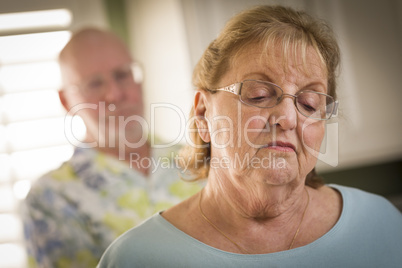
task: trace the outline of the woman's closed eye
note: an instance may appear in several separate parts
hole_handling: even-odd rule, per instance
[[[246,93],[244,97],[244,100],[253,103],[259,103],[269,101],[276,98],[277,96],[277,94],[275,92],[271,92],[267,90],[261,89],[257,89],[259,90],[254,90]]]
[[[307,103],[302,103],[298,102],[300,108],[301,108],[306,111],[310,112],[314,112],[318,109],[317,108],[315,105],[311,105]]]
[[[314,112],[320,109],[320,103],[321,103],[319,95],[313,93],[309,94],[308,93],[304,93],[300,95],[299,95],[297,99],[297,103],[300,109],[307,112]]]

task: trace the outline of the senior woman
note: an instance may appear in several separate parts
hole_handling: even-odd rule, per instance
[[[325,123],[337,110],[335,77],[340,56],[338,46],[328,25],[304,13],[280,6],[260,6],[242,12],[232,18],[217,38],[207,48],[194,72],[194,82],[197,88],[192,112],[197,130],[182,159],[191,159],[191,163],[186,163],[195,179],[207,178],[207,184],[202,191],[170,209],[155,215],[140,226],[129,231],[112,244],[103,256],[100,267],[320,267],[395,267],[402,264],[402,215],[385,199],[359,190],[335,185],[325,186],[314,172],[318,152],[325,133]]]

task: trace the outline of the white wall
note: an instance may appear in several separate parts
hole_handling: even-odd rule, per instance
[[[402,110],[400,102],[402,98],[402,3],[397,0],[281,0],[205,0],[201,1],[197,0],[128,0],[131,26],[135,54],[144,63],[147,74],[146,88],[148,102],[159,101],[167,101],[179,105],[186,115],[192,94],[187,91],[191,89],[190,80],[193,67],[209,43],[219,33],[225,22],[235,13],[247,7],[259,4],[283,4],[306,10],[310,13],[325,19],[333,26],[342,50],[342,71],[339,81],[340,114],[338,118],[332,121],[339,130],[333,136],[332,142],[339,150],[337,169],[383,162],[402,158]],[[156,121],[160,126],[159,133],[167,137],[174,134],[177,124],[170,123],[170,115],[166,113]],[[331,165],[319,162],[318,167],[322,170],[332,169]]]
[[[131,32],[131,37],[132,51],[134,56],[143,66],[145,73],[145,79],[144,84],[146,111],[147,119],[151,127],[155,125],[155,134],[167,143],[171,142],[180,137],[184,134],[184,116],[187,117],[192,104],[191,68],[187,43],[185,32],[185,22],[183,18],[180,1],[176,0],[134,0],[127,1],[129,24],[129,28]],[[152,104],[165,106],[152,109]]]

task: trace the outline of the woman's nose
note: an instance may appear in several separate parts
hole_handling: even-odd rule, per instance
[[[270,125],[276,125],[285,130],[290,130],[295,128],[297,124],[297,109],[294,102],[294,96],[285,94],[280,99],[278,104],[270,109],[270,113],[268,121]]]

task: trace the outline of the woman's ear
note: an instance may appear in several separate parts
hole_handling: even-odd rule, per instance
[[[195,95],[194,102],[194,112],[195,120],[198,130],[198,132],[201,138],[205,143],[209,143],[211,139],[209,130],[208,121],[206,117],[206,115],[208,107],[207,94],[210,94],[209,93],[203,90],[198,90]]]

